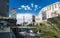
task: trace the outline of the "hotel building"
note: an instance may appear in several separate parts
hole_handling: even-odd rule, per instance
[[[60,15],[60,2],[56,2],[52,4],[45,7],[41,9],[38,15],[38,16],[40,19],[40,21],[43,21],[48,19],[51,18],[58,16],[59,13]]]
[[[59,13],[60,15],[60,2],[56,2],[52,4],[44,7],[41,9],[38,15],[35,19],[35,24],[39,24],[45,22],[43,21],[47,21],[47,19],[52,18],[58,16]],[[32,23],[32,18],[28,23],[30,23],[28,24]]]

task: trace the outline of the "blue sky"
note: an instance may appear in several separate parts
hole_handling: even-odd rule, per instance
[[[30,14],[31,15],[32,14],[37,16],[40,10],[41,9],[46,6],[58,1],[59,3],[60,0],[9,0],[9,13],[11,13],[11,9],[14,8],[16,8],[17,14],[23,14],[21,15],[26,14]]]
[[[27,12],[37,15],[39,13],[40,9],[46,6],[55,2],[60,1],[58,0],[10,0],[10,4],[9,2],[10,8],[9,6],[10,10],[12,8],[16,8],[17,9],[17,13],[27,13]],[[32,10],[28,10],[20,9],[20,10],[17,8],[21,8],[22,5],[27,6],[28,4],[29,8],[30,6]],[[33,7],[32,9],[31,4],[36,5],[37,5],[37,9],[34,11],[35,8]],[[39,7],[40,7],[40,8],[39,9]]]

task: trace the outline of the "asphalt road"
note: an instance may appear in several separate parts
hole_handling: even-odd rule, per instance
[[[38,36],[34,36],[35,33],[27,33],[27,32],[22,35],[21,33],[15,30],[13,30],[14,34],[15,34],[16,38],[41,38]]]
[[[25,36],[25,38],[39,38],[41,37],[31,36]]]
[[[39,36],[35,36],[25,35],[18,34],[16,38],[41,38]]]

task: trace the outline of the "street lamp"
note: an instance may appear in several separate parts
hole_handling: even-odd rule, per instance
[[[25,20],[25,16],[23,14],[23,25],[22,26],[26,25],[24,24]]]

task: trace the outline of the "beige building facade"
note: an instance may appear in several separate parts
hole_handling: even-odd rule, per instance
[[[41,9],[38,15],[38,17],[41,18],[39,19],[43,21],[44,20],[48,20],[46,19],[52,18],[58,16],[59,13],[60,15],[60,2],[56,2],[52,4],[45,7]]]
[[[44,7],[41,9],[38,15],[35,19],[35,24],[38,23],[39,24],[45,22],[43,21],[47,21],[47,19],[52,18],[58,16],[59,13],[60,15],[60,2],[56,2],[52,4]],[[29,24],[32,23],[32,19],[28,21]]]

